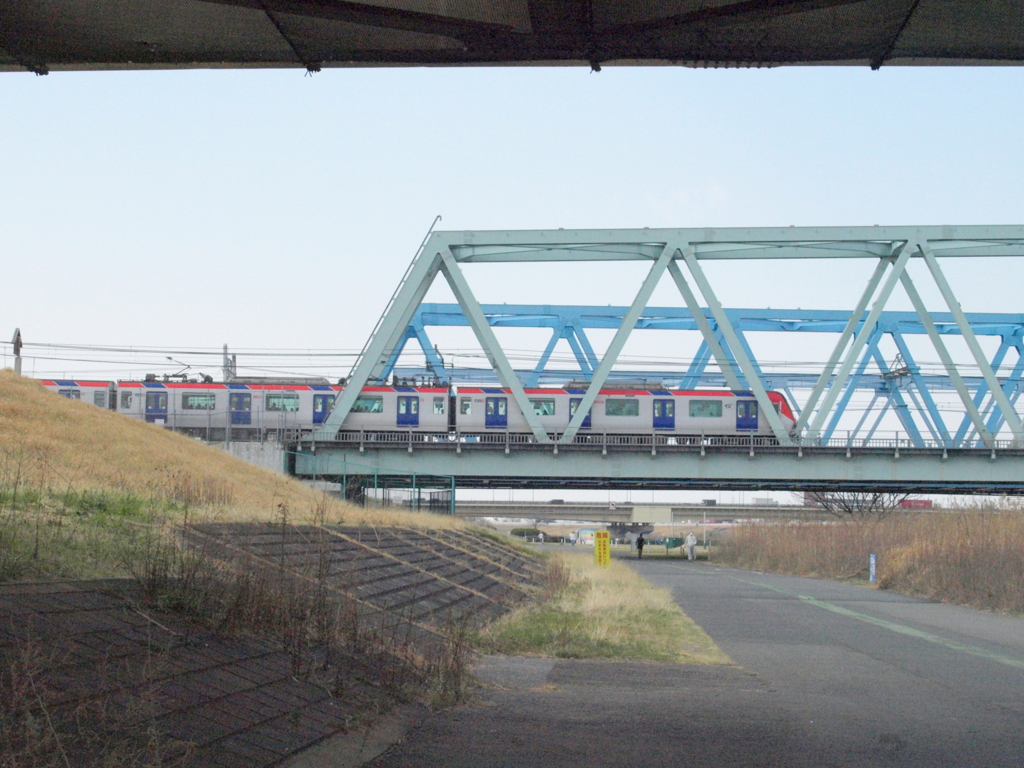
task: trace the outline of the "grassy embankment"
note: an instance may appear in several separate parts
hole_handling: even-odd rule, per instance
[[[751,569],[835,579],[867,580],[869,554],[876,553],[878,586],[902,593],[1003,612],[1024,614],[1024,511],[961,510],[957,511],[897,515],[880,522],[743,526],[733,530],[715,551],[717,563]]]
[[[294,480],[245,463],[217,449],[154,425],[142,423],[88,404],[58,397],[35,382],[0,370],[0,581],[28,578],[87,578],[131,575],[137,550],[157,528],[172,528],[187,519],[206,522],[325,521],[381,526],[396,525],[433,528],[463,526],[461,521],[450,517],[359,508],[326,496]]]
[[[520,608],[486,628],[476,639],[477,648],[490,653],[539,655],[563,658],[589,658],[710,664],[731,663],[705,633],[680,610],[666,591],[655,587],[621,563],[614,561],[607,567],[597,567],[590,552],[550,554],[546,594],[540,601]]]
[[[173,611],[219,632],[253,634],[278,640],[297,669],[310,671],[317,650],[329,646],[340,663],[358,657],[359,674],[394,700],[421,696],[442,704],[457,699],[464,686],[465,636],[454,626],[450,641],[426,658],[397,644],[383,629],[362,623],[342,595],[330,595],[324,570],[317,562],[310,573],[282,574],[268,566],[254,568],[213,559],[180,544],[188,522],[337,523],[440,528],[465,525],[454,518],[361,509],[327,497],[294,480],[253,466],[193,440],[85,403],[65,400],[30,380],[0,370],[0,581],[134,577],[141,593],[140,611]],[[30,637],[0,652],[0,766],[67,765],[67,754],[93,754],[88,765],[165,766],[179,762],[167,750],[169,743],[144,721],[125,723],[107,712],[120,711],[111,701],[90,702],[88,717],[53,718],[43,691],[54,687],[50,678],[59,653]],[[117,706],[143,711],[147,692],[122,695]]]

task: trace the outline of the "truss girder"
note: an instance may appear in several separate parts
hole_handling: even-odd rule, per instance
[[[905,363],[917,394],[911,389],[910,393],[918,411],[927,422],[934,439],[948,447],[952,446],[948,429],[929,388],[914,357],[903,336],[897,328],[888,331]],[[918,401],[918,395],[923,403],[923,407]]]
[[[648,302],[674,254],[671,247],[666,245],[651,268],[633,302],[623,319],[600,363],[594,372],[589,385],[566,429],[561,439],[564,443],[571,443],[591,408],[597,396],[611,372],[640,315]]]
[[[517,374],[498,343],[497,339],[454,258],[448,253],[442,250],[437,254],[441,262],[441,268],[448,282],[500,381],[504,387],[510,390],[514,400],[524,416],[537,441],[547,444],[550,440],[545,429],[534,411]]]
[[[752,360],[747,347],[731,324],[700,265],[692,248],[688,247],[681,253],[717,324],[747,385],[757,399],[762,416],[766,418],[777,440],[783,445],[792,444],[792,439],[770,400],[764,385]]]
[[[960,304],[939,265],[934,252],[928,243],[917,243],[919,251],[924,258],[929,270],[960,330],[962,335],[983,375],[990,391],[990,395],[995,401],[1017,442],[1024,441],[1024,428],[1021,421],[997,380],[990,364],[979,344],[975,334],[961,308]],[[927,312],[922,308],[918,308],[919,315]],[[979,433],[983,434],[982,429],[988,430],[979,425]]]
[[[471,326],[496,376],[525,416],[538,443],[549,442],[522,387],[549,381],[551,356],[560,340],[566,340],[589,387],[562,440],[571,441],[604,382],[623,371],[617,359],[634,329],[679,329],[700,332],[701,343],[687,373],[673,375],[693,387],[714,382],[753,393],[780,444],[816,440],[832,434],[854,391],[866,388],[885,393],[883,411],[894,408],[912,442],[924,444],[914,413],[934,439],[952,447],[975,431],[989,444],[1005,421],[1017,443],[1024,442],[1024,426],[1015,408],[1024,372],[1024,314],[964,313],[938,263],[943,258],[1024,257],[1024,226],[904,227],[487,231],[432,232],[357,364],[330,417],[317,434],[326,439],[338,431],[363,386],[380,381],[394,370],[406,342],[416,339],[427,360],[427,370],[436,373],[442,362],[424,330],[433,325]],[[878,263],[854,311],[726,309],[722,306],[700,262],[753,259],[871,259]],[[651,268],[630,307],[590,307],[479,305],[460,270],[462,263],[511,263],[542,261],[648,261]],[[839,333],[839,339],[825,367],[817,375],[763,372],[743,332],[748,331]],[[500,348],[493,327],[548,327],[553,333],[538,363],[530,372],[516,371]],[[805,403],[793,402],[799,414],[798,429],[789,434],[766,394],[775,382],[777,389],[802,388],[812,391]],[[928,312],[906,269],[911,261],[924,262],[949,311]],[[926,334],[942,361],[946,375],[924,374],[914,361],[903,338],[910,334]],[[957,392],[968,415],[952,438],[931,392],[951,388]],[[1009,376],[999,377],[1007,343],[990,363],[976,337],[996,335],[1014,339],[1019,361]],[[957,368],[941,340],[946,334],[963,336],[981,376],[964,376]],[[681,295],[685,308],[647,308],[647,303],[666,270]],[[436,275],[443,274],[459,303],[457,311],[452,305],[420,304]],[[892,338],[907,365],[906,372],[890,371],[878,346],[882,333]],[[587,338],[586,329],[615,329],[610,347],[599,358]],[[901,284],[914,306],[914,312],[892,312],[884,309],[897,284]],[[911,379],[906,398],[900,390],[904,374]],[[867,370],[872,362],[879,368],[877,376]]]

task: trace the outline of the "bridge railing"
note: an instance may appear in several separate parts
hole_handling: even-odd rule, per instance
[[[548,433],[552,444],[541,444],[532,433],[517,433],[504,431],[432,432],[413,430],[344,430],[337,433],[332,441],[314,440],[309,432],[295,432],[290,435],[290,442],[302,448],[319,446],[342,447],[357,447],[361,452],[367,449],[408,450],[440,449],[445,450],[539,450],[554,451],[577,450],[609,452],[648,451],[705,452],[709,449],[734,452],[795,451],[873,451],[890,450],[894,452],[937,451],[955,450],[950,442],[935,440],[914,440],[904,432],[876,433],[868,439],[855,436],[797,440],[793,446],[781,446],[772,435],[678,435],[659,433],[639,433],[633,434],[578,432],[569,443],[561,443],[562,433]],[[991,451],[1024,450],[1022,446],[1011,440],[996,440],[986,443],[979,440],[956,446],[956,451]]]

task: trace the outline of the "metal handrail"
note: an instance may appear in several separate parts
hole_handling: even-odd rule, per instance
[[[624,450],[661,449],[680,451],[714,449],[727,449],[751,451],[838,450],[913,452],[921,450],[936,451],[969,451],[986,452],[1024,449],[1012,440],[998,440],[988,443],[976,440],[964,445],[951,445],[931,439],[917,445],[906,433],[896,432],[891,436],[877,434],[870,439],[831,438],[808,441],[797,440],[793,446],[780,446],[774,436],[748,434],[726,435],[689,435],[658,433],[605,433],[595,432],[577,433],[570,443],[560,443],[561,433],[548,433],[551,444],[541,444],[532,433],[520,433],[501,430],[464,432],[403,430],[350,430],[340,430],[331,441],[318,440],[316,444],[392,447],[456,447],[460,450],[473,447],[488,448],[530,447],[551,450],[577,449]],[[289,436],[298,441],[311,438],[308,429]]]

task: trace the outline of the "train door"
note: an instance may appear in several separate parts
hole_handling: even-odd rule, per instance
[[[145,418],[147,422],[156,423],[166,423],[168,414],[168,393],[165,391],[146,391],[145,412]]]
[[[508,425],[508,413],[507,398],[503,397],[487,397],[485,403],[485,428],[500,428],[505,429]]]
[[[569,419],[571,420],[575,414],[583,398],[570,398],[569,411]],[[591,429],[591,413],[589,410],[579,427],[582,429]]]
[[[419,396],[397,396],[397,426],[402,427],[415,427],[419,426]]]
[[[758,403],[754,400],[739,400],[736,404],[736,427],[737,431],[756,431],[758,428]]]
[[[653,404],[653,429],[675,430],[675,401],[672,399],[654,399]]]
[[[229,397],[229,401],[231,420],[231,425],[251,425],[252,421],[252,395],[247,392],[232,392]]]
[[[326,421],[333,407],[336,395],[331,394],[315,394],[313,397],[313,424],[321,424]]]

